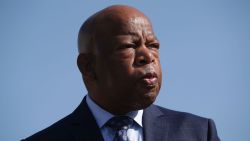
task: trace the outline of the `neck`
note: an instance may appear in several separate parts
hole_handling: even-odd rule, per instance
[[[106,101],[102,98],[99,98],[90,94],[89,95],[89,96],[91,99],[92,100],[100,107],[106,111],[112,114],[113,115],[118,116],[125,115],[130,112],[140,110],[138,109],[133,109],[129,107],[123,106],[122,107],[121,103],[115,103],[110,101]]]

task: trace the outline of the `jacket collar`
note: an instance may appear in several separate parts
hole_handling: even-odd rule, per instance
[[[86,97],[85,97],[77,108],[71,115],[73,119],[71,125],[72,123],[72,135],[75,137],[76,141],[90,140],[93,141],[104,141],[100,130],[92,114],[87,105],[86,101]]]
[[[167,140],[168,136],[169,126],[166,116],[166,115],[163,114],[157,106],[153,105],[150,106],[144,110],[143,119],[143,127],[144,141],[154,141]]]

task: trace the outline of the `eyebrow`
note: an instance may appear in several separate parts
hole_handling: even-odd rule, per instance
[[[124,36],[128,35],[132,35],[137,37],[141,37],[140,36],[137,32],[130,31],[126,31],[126,32],[123,33],[125,34],[120,34]],[[152,33],[150,33],[146,35],[154,38],[158,41],[158,39],[155,35],[155,34],[151,32]]]

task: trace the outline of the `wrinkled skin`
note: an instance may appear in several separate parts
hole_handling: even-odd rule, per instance
[[[112,6],[98,13],[95,18],[96,20],[95,32],[93,36],[95,51],[93,54],[91,61],[92,65],[91,69],[92,75],[86,76],[85,83],[88,83],[88,90],[91,98],[100,106],[111,113],[117,115],[125,114],[131,111],[142,109],[147,107],[155,101],[160,89],[162,76],[159,58],[159,42],[153,32],[151,24],[145,15],[144,15],[139,11],[133,8],[125,6]],[[79,60],[83,54],[80,54],[78,58],[78,65],[81,71],[81,64]],[[82,71],[83,75],[90,74]]]

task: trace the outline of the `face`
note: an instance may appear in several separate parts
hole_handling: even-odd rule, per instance
[[[106,21],[97,28],[98,32],[95,37],[97,52],[96,50],[95,63],[96,83],[99,91],[97,99],[101,106],[114,112],[112,113],[126,112],[145,108],[154,102],[161,86],[161,78],[162,80],[161,68],[159,60],[159,43],[153,32],[151,25],[147,18],[141,15],[129,16],[123,16]]]

